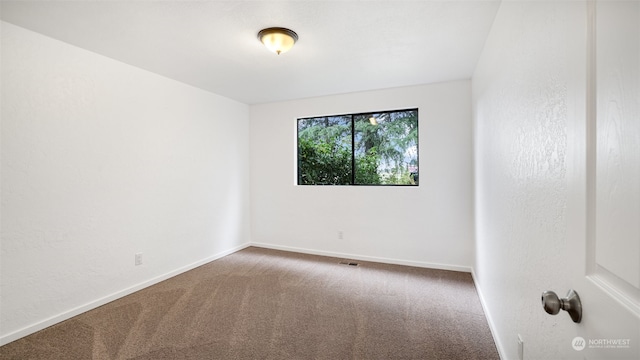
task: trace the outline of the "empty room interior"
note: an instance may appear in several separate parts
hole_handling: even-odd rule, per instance
[[[511,0],[411,1],[1,1],[1,64],[0,359],[524,359],[640,359],[640,0],[545,1]]]

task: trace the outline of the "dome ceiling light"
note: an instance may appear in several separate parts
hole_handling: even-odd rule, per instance
[[[293,31],[289,29],[278,27],[262,29],[258,34],[258,38],[269,50],[278,54],[284,53],[291,49],[298,39],[298,35]]]

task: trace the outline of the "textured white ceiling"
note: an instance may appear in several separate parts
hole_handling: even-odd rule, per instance
[[[248,104],[268,102],[470,78],[498,8],[500,0],[438,1],[214,1],[175,1],[2,1],[0,14],[3,20],[109,57]],[[287,27],[297,32],[300,39],[291,51],[279,56],[267,51],[255,37],[260,29],[274,26]]]

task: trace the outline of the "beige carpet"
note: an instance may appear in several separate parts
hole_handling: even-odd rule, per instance
[[[0,359],[150,359],[482,359],[499,359],[470,274],[465,273],[362,262],[357,267],[339,263],[344,259],[299,254],[251,247],[218,260],[1,347]]]

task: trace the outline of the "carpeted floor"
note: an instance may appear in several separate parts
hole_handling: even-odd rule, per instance
[[[339,263],[342,259],[293,253],[250,247],[1,347],[0,359],[139,359],[455,359],[500,359],[470,275],[465,273],[362,262],[357,267]]]

